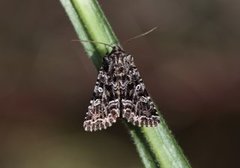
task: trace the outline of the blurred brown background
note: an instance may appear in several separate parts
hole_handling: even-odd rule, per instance
[[[93,133],[84,133],[82,126],[84,116],[91,97],[97,73],[95,68],[84,52],[81,45],[77,42],[71,41],[78,38],[59,1],[15,0],[15,1],[0,1],[0,126],[0,168],[123,168],[139,168],[143,167],[127,132],[120,122],[105,131]],[[142,33],[153,27],[158,26],[157,30],[149,35],[126,44],[123,48],[133,55],[148,89],[156,103],[160,108],[175,136],[194,168],[212,168],[239,167],[240,133],[240,74],[240,45],[240,1],[236,0],[139,0],[99,0],[112,26],[121,41]]]

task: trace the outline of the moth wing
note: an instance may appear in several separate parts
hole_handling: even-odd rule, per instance
[[[93,96],[88,107],[88,109],[83,126],[86,132],[87,131],[95,131],[105,129],[108,127],[112,126],[112,124],[116,122],[116,120],[120,115],[120,105],[119,100],[114,98],[114,97],[111,84],[110,85],[108,81],[109,76],[107,71],[104,70],[104,68],[101,68],[98,75],[94,90]]]
[[[127,75],[128,81],[129,81],[126,86],[126,90],[121,100],[122,108],[122,117],[126,119],[134,125],[136,125],[140,127],[145,126],[151,126],[149,127],[157,126],[160,122],[160,118],[157,112],[156,107],[150,97],[148,93],[141,77],[133,61],[132,55],[128,55],[129,64],[129,69]]]

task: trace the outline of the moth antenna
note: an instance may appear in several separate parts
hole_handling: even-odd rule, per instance
[[[125,43],[129,42],[135,39],[143,37],[147,35],[157,29],[157,27],[155,27],[147,31],[146,32],[139,35],[133,37],[129,39],[124,42]]]
[[[73,42],[76,41],[80,42],[78,41],[83,42],[93,43],[100,44],[113,48],[114,46],[113,45],[102,42],[100,42],[92,40],[72,40]]]

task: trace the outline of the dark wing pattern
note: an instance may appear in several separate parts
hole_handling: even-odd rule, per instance
[[[92,99],[88,108],[88,112],[86,114],[85,120],[83,125],[86,132],[87,131],[95,131],[103,129],[105,129],[113,124],[120,115],[120,105],[119,98],[118,100],[115,94],[114,96],[114,91],[109,80],[109,79],[108,71],[106,71],[103,66],[100,70],[98,75],[96,84],[94,88],[94,91]]]
[[[121,99],[122,107],[122,117],[127,119],[127,121],[133,123],[131,124],[136,125],[140,127],[144,126],[151,127],[157,126],[160,122],[160,118],[158,114],[155,106],[148,93],[138,70],[134,63],[133,58],[131,55],[126,54],[126,58],[129,65],[127,66],[129,67],[126,75],[128,80],[126,88],[127,88],[124,92],[124,94]]]
[[[103,60],[103,65],[100,70],[97,79],[96,85],[95,85],[93,97],[88,108],[88,111],[84,123],[84,127],[86,131],[94,131],[104,129],[111,126],[116,120],[120,115],[128,121],[135,125],[140,126],[151,126],[149,127],[157,126],[160,121],[160,117],[158,116],[156,108],[149,95],[146,90],[145,86],[135,65],[133,61],[133,57],[125,52],[121,47],[116,46],[112,49],[111,53],[106,55]]]

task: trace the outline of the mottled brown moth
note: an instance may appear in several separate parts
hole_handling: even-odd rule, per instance
[[[141,127],[145,126],[148,127],[152,127],[157,126],[160,122],[160,118],[157,112],[156,108],[147,91],[138,70],[134,63],[132,56],[128,54],[119,46],[113,46],[111,52],[107,54],[103,59],[103,63],[99,71],[97,78],[96,84],[94,88],[93,96],[90,102],[83,126],[86,131],[95,131],[105,129],[113,124],[120,117],[125,119],[134,125]]]

